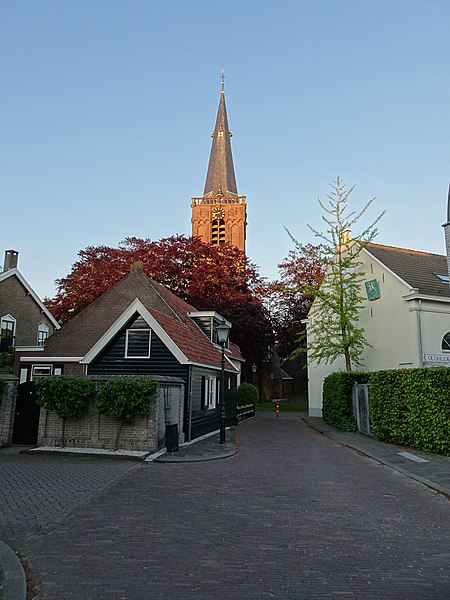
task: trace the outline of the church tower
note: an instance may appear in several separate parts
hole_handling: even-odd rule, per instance
[[[191,199],[192,215],[192,236],[198,237],[206,243],[219,244],[229,243],[245,252],[246,224],[246,197],[238,195],[231,148],[231,133],[228,126],[224,89],[224,83],[222,77],[222,86],[217,117],[214,131],[211,136],[213,138],[205,186],[203,196]]]

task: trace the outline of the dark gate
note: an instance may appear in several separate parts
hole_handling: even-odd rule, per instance
[[[354,383],[352,392],[353,408],[353,412],[357,422],[357,428],[358,432],[371,436],[370,419],[370,390],[368,384],[360,384]]]
[[[39,422],[40,408],[36,403],[35,392],[35,386],[34,382],[26,382],[19,385],[18,389],[14,419],[12,443],[20,445],[34,445],[37,443]]]

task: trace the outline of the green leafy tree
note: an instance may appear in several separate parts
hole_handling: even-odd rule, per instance
[[[364,335],[364,330],[359,324],[359,312],[363,305],[362,284],[365,275],[360,269],[361,265],[360,252],[378,233],[377,224],[385,212],[380,215],[358,235],[354,233],[353,228],[373,203],[374,198],[368,201],[361,210],[351,210],[349,200],[355,186],[347,190],[339,176],[330,185],[332,190],[328,195],[328,203],[317,200],[324,213],[322,218],[326,225],[326,232],[321,232],[309,226],[315,236],[321,239],[321,259],[326,261],[327,271],[321,286],[317,289],[309,288],[315,299],[309,313],[306,348],[309,361],[331,363],[340,357],[344,358],[346,370],[351,372],[353,367],[361,364],[361,356],[364,348],[370,345]]]
[[[132,424],[137,415],[146,416],[150,413],[150,399],[157,387],[157,382],[147,378],[135,378],[126,376],[112,378],[100,387],[98,394],[98,399],[96,405],[100,413],[108,413],[118,419],[119,425],[116,436],[115,445],[114,449],[117,449],[120,435],[123,424]]]
[[[69,376],[55,376],[51,377],[40,378],[36,382],[36,400],[37,404],[49,411],[55,412],[62,420],[62,438],[61,446],[65,447],[65,427],[67,418],[79,418],[86,413],[89,401],[93,399],[95,394],[95,385],[93,381]]]

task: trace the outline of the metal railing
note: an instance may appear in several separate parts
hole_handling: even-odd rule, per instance
[[[250,405],[242,406],[238,406],[236,410],[236,419],[237,423],[250,419],[255,417],[255,405],[253,404],[248,404]]]

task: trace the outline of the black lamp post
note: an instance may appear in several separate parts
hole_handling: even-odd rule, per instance
[[[220,410],[219,417],[220,415],[220,442],[221,444],[225,443],[226,415],[225,394],[225,346],[228,341],[231,325],[227,324],[224,320],[216,328],[218,341],[221,346],[221,380],[219,404]]]

